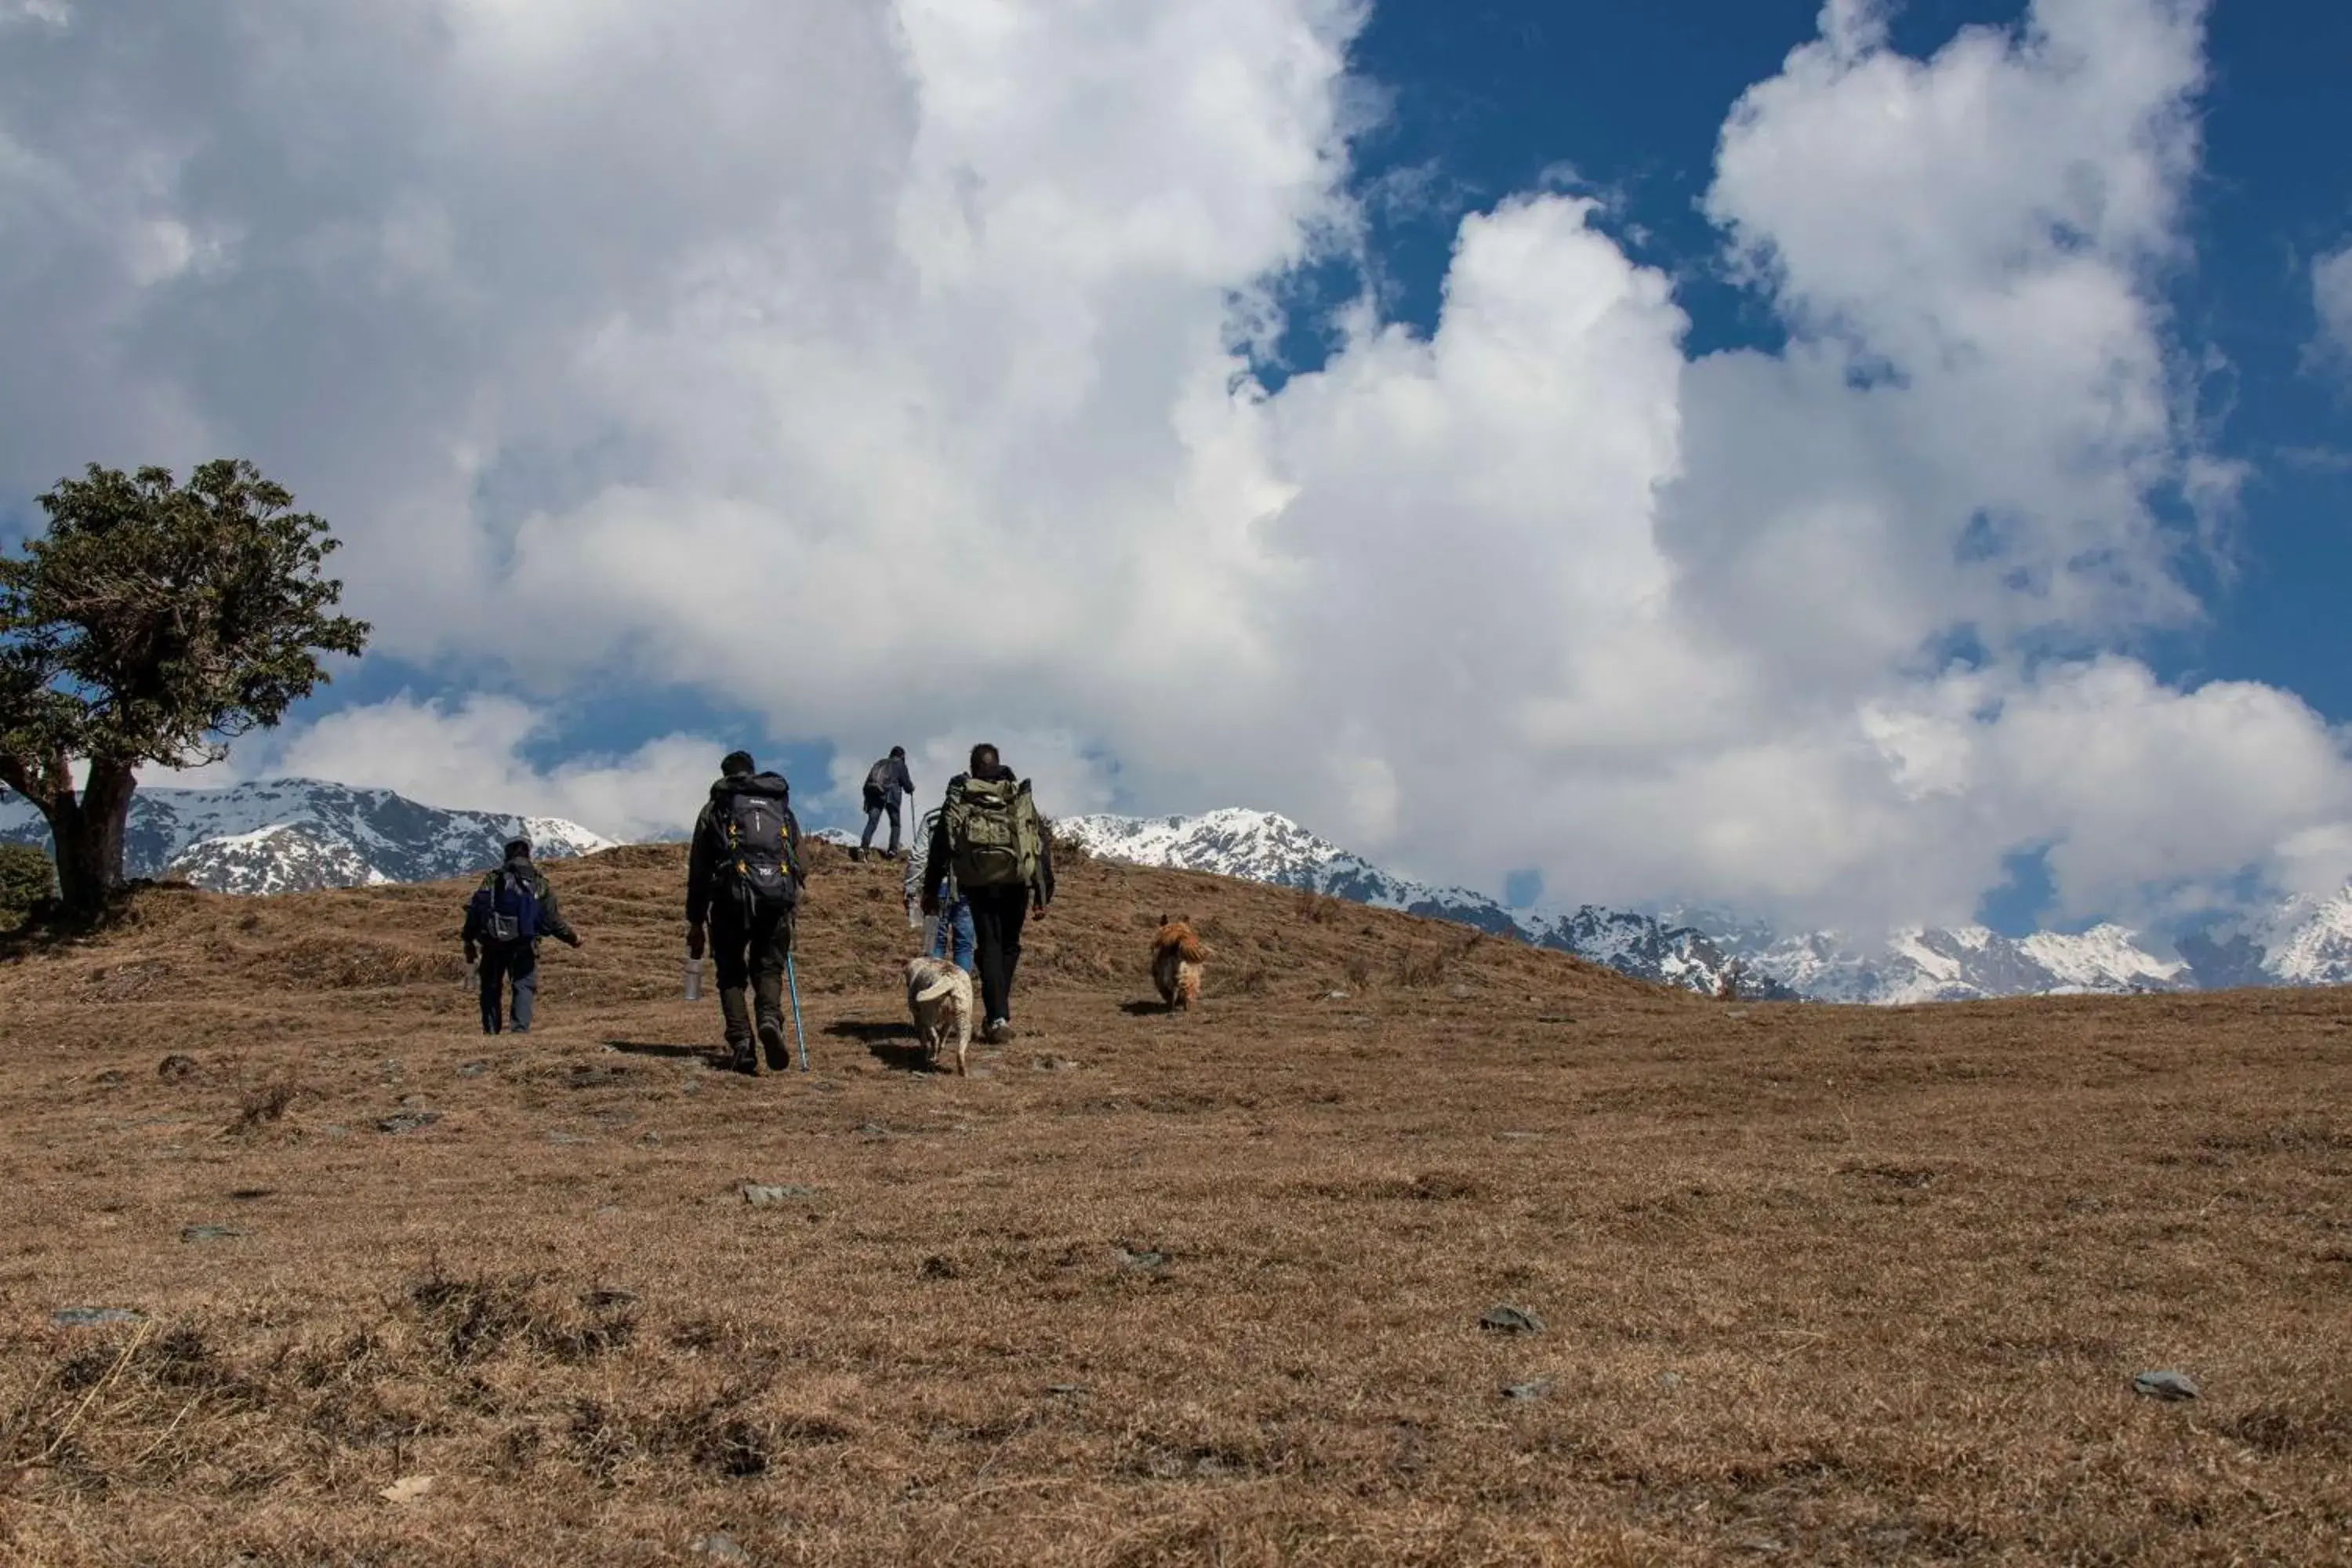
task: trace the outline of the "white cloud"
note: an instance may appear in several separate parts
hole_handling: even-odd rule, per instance
[[[2352,243],[2343,248],[2317,258],[2313,266],[2313,296],[2320,328],[2319,346],[2323,352],[2347,363],[2352,363]]]
[[[431,806],[559,816],[622,841],[657,837],[690,826],[729,745],[707,738],[672,735],[654,740],[624,755],[577,754],[550,767],[532,763],[526,751],[553,731],[555,714],[512,698],[479,694],[451,701],[422,701],[405,693],[380,702],[340,710],[309,723],[247,740],[226,764],[184,773],[157,773],[145,783],[219,788],[241,779],[284,776],[327,779],[357,786],[386,788]]]
[[[1417,872],[1487,883],[1533,861],[1564,896],[1695,898],[1847,923],[1966,917],[2016,849],[2046,845],[2069,909],[2164,899],[2252,867],[2284,881],[2312,876],[2348,811],[2339,742],[2299,702],[2256,687],[2169,690],[2116,649],[2199,616],[2167,503],[2225,510],[2235,470],[2200,446],[2157,276],[2179,260],[2179,202],[2195,170],[2203,6],[2189,0],[2038,0],[2017,30],[1970,29],[1925,61],[1891,52],[1880,0],[1831,0],[1821,36],[1732,110],[1706,207],[1790,331],[1786,351],[1689,357],[1672,286],[1592,226],[1588,202],[1536,192],[1463,220],[1437,330],[1416,335],[1359,306],[1330,363],[1267,394],[1244,352],[1277,328],[1270,279],[1360,235],[1346,161],[1365,94],[1344,71],[1355,0],[1198,0],[1182,7],[690,0],[662,7],[445,0],[318,22],[289,0],[169,10],[90,1],[0,58],[0,223],[30,238],[0,264],[0,309],[33,336],[0,380],[0,481],[31,490],[76,461],[248,451],[341,526],[355,592],[388,651],[512,668],[551,698],[588,682],[680,679],[765,712],[778,734],[908,736],[927,793],[985,731],[1038,781],[1049,811],[1255,803],[1286,810]],[[531,714],[478,700],[378,709],[286,748],[344,770],[421,769],[427,731],[460,757],[418,788],[507,790],[604,827],[665,820],[708,779],[709,745],[541,773],[499,739]],[[853,805],[864,743],[841,761],[833,800]]]

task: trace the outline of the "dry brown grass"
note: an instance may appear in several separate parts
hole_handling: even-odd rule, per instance
[[[485,1042],[460,992],[454,885],[245,903],[157,891],[116,934],[1,963],[0,1558],[20,1563],[698,1563],[697,1540],[723,1531],[761,1563],[2331,1562],[2352,1561],[2351,1005],[2332,991],[1881,1011],[1718,1005],[1447,928],[1209,879],[1078,862],[1024,971],[1021,1038],[963,1080],[921,1073],[897,990],[908,938],[892,869],[819,855],[801,971],[814,1074],[745,1080],[705,1067],[717,1011],[675,1001],[677,854],[635,848],[553,870],[589,951],[549,952],[541,1035]],[[1227,978],[1189,1018],[1160,1014],[1136,933],[1175,907],[1195,911]],[[2138,1401],[2130,1375],[2171,1365],[2203,1382],[2196,1404]],[[64,1328],[51,1315],[73,1305],[135,1309],[137,1320]],[[1504,1302],[1543,1320],[1535,1335],[1479,1327]]]

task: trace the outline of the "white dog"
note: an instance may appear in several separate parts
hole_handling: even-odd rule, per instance
[[[955,1039],[957,1072],[966,1074],[966,1056],[971,1037],[973,1003],[971,977],[962,969],[948,960],[919,956],[908,961],[907,970],[908,1007],[926,1050],[927,1058],[935,1067],[941,1048],[951,1031]]]

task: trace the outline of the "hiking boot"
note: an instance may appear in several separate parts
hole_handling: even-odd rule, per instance
[[[766,1063],[770,1070],[780,1072],[787,1070],[789,1064],[783,1032],[779,1019],[762,1019],[758,1026],[758,1038],[765,1052]]]
[[[748,1076],[758,1076],[758,1060],[752,1041],[747,1039],[730,1042],[729,1069]]]
[[[1013,1037],[1013,1028],[1008,1019],[999,1018],[988,1022],[983,1033],[985,1042],[993,1046],[1002,1046],[1008,1043]]]
[[[859,847],[853,847],[847,850],[847,858],[854,863],[862,863],[865,857],[866,851]]]

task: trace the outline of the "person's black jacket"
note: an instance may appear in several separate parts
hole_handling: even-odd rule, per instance
[[[505,861],[499,870],[487,874],[482,886],[489,886],[492,879],[512,872],[530,891],[537,903],[537,930],[540,936],[551,937],[577,948],[580,939],[561,914],[556,893],[545,877],[528,857],[515,857]],[[486,941],[481,931],[482,910],[468,900],[462,935],[463,942],[471,949]]]
[[[699,926],[706,923],[713,893],[718,889],[726,862],[728,847],[722,815],[737,794],[751,794],[776,800],[781,805],[792,863],[801,865],[801,833],[789,804],[789,785],[782,776],[772,772],[723,777],[712,784],[709,799],[697,818],[690,847],[687,909],[688,925]]]
[[[865,803],[868,810],[877,807],[895,807],[902,798],[912,796],[916,788],[904,756],[885,758],[876,765],[887,768],[882,786],[877,789],[869,786],[865,793]]]
[[[952,854],[948,842],[947,814],[941,809],[930,837],[921,885],[925,899],[937,899],[951,869]],[[1042,910],[1051,904],[1055,888],[1050,826],[1040,814],[1040,847],[1036,873],[1029,884],[1033,906]],[[1000,764],[994,773],[983,776],[992,781],[1013,779],[1013,771]],[[950,780],[946,789],[949,796],[972,775],[961,773]]]

